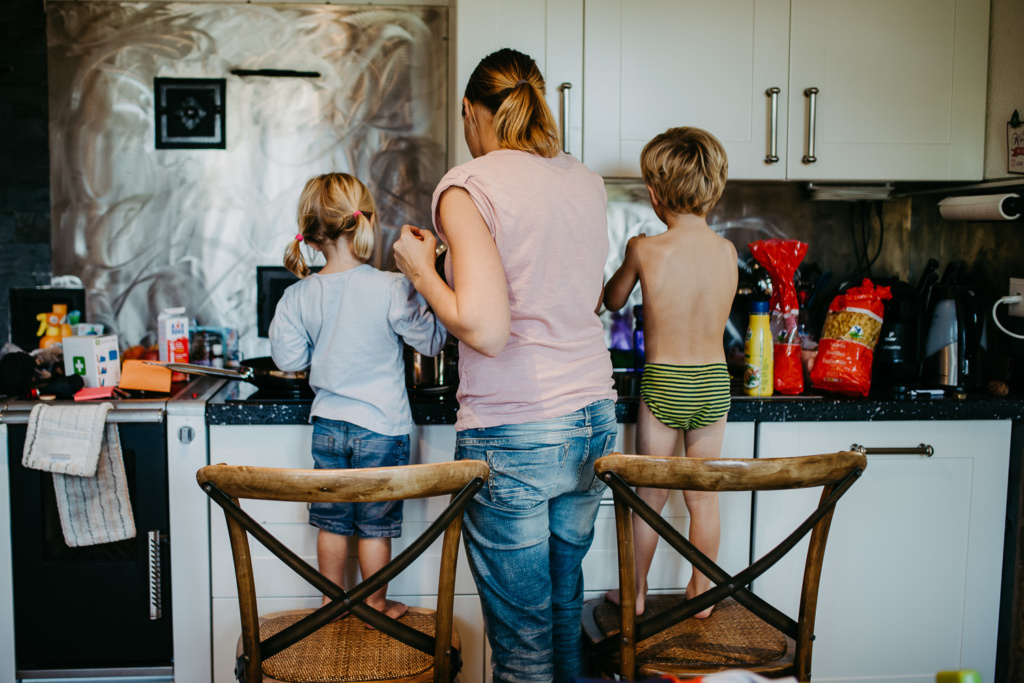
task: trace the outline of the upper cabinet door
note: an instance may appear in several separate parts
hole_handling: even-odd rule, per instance
[[[989,0],[792,0],[792,19],[789,92],[788,178],[795,179],[846,180],[974,180],[982,178],[988,48]],[[813,155],[809,144],[813,134]]]
[[[710,131],[724,143],[729,159],[729,178],[784,179],[787,142],[789,19],[789,0],[585,0],[584,39],[583,161],[589,168],[607,177],[639,177],[639,154],[648,140],[671,127],[694,126]],[[774,134],[778,162],[767,161]],[[772,88],[778,88],[773,107]]]
[[[454,163],[458,164],[470,160],[471,156],[465,141],[460,112],[462,99],[469,77],[483,57],[501,48],[512,48],[529,55],[535,60],[546,82],[546,100],[560,128],[567,123],[569,130],[567,149],[579,158],[582,145],[583,49],[583,0],[470,0],[457,3],[456,40],[456,71],[454,101],[454,124],[451,132],[454,142]]]

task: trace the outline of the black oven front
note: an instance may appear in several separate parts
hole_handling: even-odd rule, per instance
[[[114,543],[74,548],[65,545],[50,474],[25,468],[20,464],[27,427],[16,414],[4,413],[8,431],[16,667],[18,679],[136,676],[168,681],[173,673],[169,558],[168,545],[169,516],[165,425],[163,409],[131,410],[111,410],[107,419],[118,424],[131,503],[137,530],[136,538]]]

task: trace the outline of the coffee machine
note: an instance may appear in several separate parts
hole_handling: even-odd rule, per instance
[[[928,325],[924,345],[922,381],[929,386],[960,392],[978,388],[983,384],[983,367],[987,345],[985,322],[985,311],[980,298],[972,287],[961,285],[935,285],[930,292],[927,316]]]
[[[900,395],[907,394],[919,384],[921,371],[921,327],[923,314],[921,296],[915,287],[894,277],[876,280],[876,285],[889,287],[892,297],[884,302],[884,315],[878,341],[873,351],[872,374],[872,391]]]

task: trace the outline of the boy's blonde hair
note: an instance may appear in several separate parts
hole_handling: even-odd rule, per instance
[[[559,150],[559,132],[553,116],[545,100],[545,85],[544,80],[534,60],[521,52],[506,48],[484,57],[469,78],[464,96],[472,103],[483,105],[494,114],[494,127],[500,146],[505,149],[520,150],[550,158],[556,156]]]
[[[703,217],[708,214],[720,198],[725,187],[728,170],[727,155],[720,141],[707,131],[693,127],[679,127],[670,129],[654,138],[646,144],[641,154],[641,167],[644,181],[652,190],[659,202],[669,210],[676,213],[688,213]]]
[[[299,233],[303,240],[293,239],[286,248],[284,258],[285,267],[300,278],[306,277],[310,272],[301,251],[301,241],[321,246],[339,239],[342,235],[347,234],[353,255],[365,262],[372,258],[377,230],[374,201],[367,187],[359,180],[348,174],[335,172],[321,175],[308,180],[301,194],[297,213]]]

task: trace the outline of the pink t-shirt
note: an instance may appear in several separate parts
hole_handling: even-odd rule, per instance
[[[462,187],[470,194],[495,240],[506,274],[511,316],[511,335],[504,350],[491,359],[460,343],[457,430],[541,421],[567,415],[601,399],[616,400],[612,379],[612,366],[601,323],[595,312],[601,295],[603,271],[609,245],[607,233],[606,194],[602,178],[565,153],[551,159],[515,150],[497,150],[452,169],[444,177],[433,194],[434,229],[444,242],[445,238],[438,212],[439,197],[450,187]],[[450,263],[446,264],[449,283],[453,283]]]

